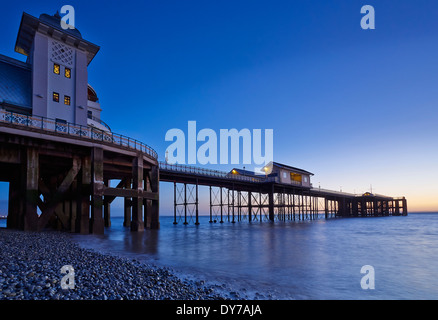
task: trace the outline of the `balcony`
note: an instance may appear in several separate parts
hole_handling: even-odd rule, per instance
[[[0,110],[0,124],[4,124],[11,125],[20,129],[29,130],[36,130],[74,137],[99,141],[140,151],[146,154],[154,159],[158,159],[158,155],[154,149],[147,145],[137,140],[115,133],[88,126],[84,126],[66,122],[62,122],[43,117],[26,115]]]

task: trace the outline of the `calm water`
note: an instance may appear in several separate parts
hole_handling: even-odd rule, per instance
[[[250,299],[254,292],[266,293],[270,292],[275,299],[438,299],[438,214],[411,214],[406,217],[392,217],[337,219],[301,222],[225,223],[208,224],[208,217],[202,217],[200,225],[172,225],[172,217],[161,217],[161,230],[148,230],[143,233],[132,233],[122,226],[122,218],[112,218],[112,228],[107,228],[104,235],[73,236],[82,246],[114,254],[132,257],[147,263],[169,266],[181,273],[199,279],[224,283],[237,290],[245,289]],[[375,271],[375,290],[363,290],[359,283],[363,276],[360,272],[362,265],[372,265]]]

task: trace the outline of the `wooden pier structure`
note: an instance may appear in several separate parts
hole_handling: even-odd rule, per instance
[[[254,175],[239,169],[225,172],[158,162],[158,155],[152,148],[134,139],[112,132],[109,126],[101,120],[101,108],[97,94],[88,82],[88,66],[101,48],[85,39],[77,29],[63,29],[60,14],[41,14],[38,18],[23,12],[15,45],[15,51],[26,56],[26,63],[0,54],[0,181],[9,182],[7,227],[33,231],[43,230],[48,227],[74,232],[102,234],[110,224],[111,203],[118,197],[124,198],[124,225],[135,231],[159,228],[159,181],[174,183],[174,223],[199,223],[199,186],[208,186],[210,193],[210,222],[298,220],[335,217],[407,215],[407,199],[368,194],[357,195],[313,188],[310,182],[311,173],[304,170],[272,162],[272,167],[265,166],[265,175]]]
[[[362,195],[358,195],[317,188],[280,183],[278,177],[252,176],[234,174],[230,172],[225,172],[174,164],[160,163],[160,181],[166,181],[174,184],[174,224],[181,222],[185,224],[192,222],[199,225],[199,186],[209,186],[210,198],[210,222],[217,222],[221,223],[228,221],[233,223],[239,221],[277,221],[315,219],[322,216],[326,218],[337,217],[358,217],[407,215],[407,200],[403,197],[397,198],[367,193]]]
[[[125,224],[135,231],[159,228],[159,172],[157,154],[152,148],[140,142],[121,135],[96,129],[91,127],[59,122],[41,117],[24,115],[0,110],[0,181],[9,181],[9,201],[7,221],[7,227],[35,231],[42,230],[48,226],[73,232],[103,234],[105,226],[110,226],[110,204],[117,197],[124,197],[126,206]],[[116,186],[111,186],[110,180],[120,181]]]
[[[104,234],[104,227],[110,227],[110,205],[116,197],[124,197],[124,225],[135,231],[159,228],[159,181],[174,183],[174,223],[199,223],[199,203],[198,186],[208,186],[210,193],[210,222],[266,221],[315,219],[319,217],[351,217],[407,215],[407,202],[405,198],[396,198],[373,194],[358,195],[321,189],[294,183],[289,184],[281,183],[278,178],[261,175],[248,176],[182,165],[174,165],[158,162],[158,155],[152,148],[136,140],[117,134],[90,127],[58,122],[46,118],[19,114],[0,110],[0,181],[9,182],[9,200],[7,222],[7,228],[38,231],[50,226],[57,229],[84,234],[91,233]],[[117,182],[117,186],[110,186],[113,180]]]

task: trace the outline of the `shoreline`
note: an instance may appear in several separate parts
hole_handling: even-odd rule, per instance
[[[226,285],[212,284],[183,277],[170,268],[142,263],[137,260],[98,252],[91,249],[82,248],[70,238],[68,234],[58,231],[36,232],[27,232],[0,228],[0,300],[236,300],[245,299],[238,293],[233,291],[227,292]],[[66,273],[61,273],[61,268],[66,265],[74,267],[74,289],[61,289],[61,282]]]

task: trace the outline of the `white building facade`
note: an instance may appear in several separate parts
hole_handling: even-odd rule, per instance
[[[23,12],[15,47],[15,51],[27,56],[26,63],[4,56],[0,56],[0,108],[8,111],[51,119],[59,123],[69,123],[86,126],[93,126],[108,132],[109,128],[100,119],[101,108],[95,90],[88,85],[88,72],[87,67],[99,50],[99,46],[83,39],[81,33],[76,29],[61,29],[61,16],[57,13],[52,16],[44,14],[37,18]],[[30,90],[26,87],[30,86]]]

